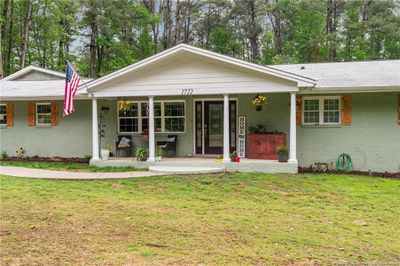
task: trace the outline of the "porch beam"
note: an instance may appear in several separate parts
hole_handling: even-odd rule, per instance
[[[289,162],[292,163],[298,163],[296,152],[296,145],[297,147],[296,140],[297,140],[296,131],[296,93],[291,91],[290,96],[290,139],[289,158]]]
[[[154,96],[149,96],[148,107],[148,113],[149,133],[149,155],[147,161],[150,162],[155,162],[155,132],[154,121],[155,123],[154,114]]]
[[[224,93],[223,98],[224,98],[223,103],[223,162],[227,163],[230,162],[230,151],[229,134],[230,136],[229,127],[229,95]]]
[[[94,98],[92,100],[92,157],[91,161],[96,161],[100,160],[99,155],[99,148],[98,121],[98,115],[97,100],[98,99]]]

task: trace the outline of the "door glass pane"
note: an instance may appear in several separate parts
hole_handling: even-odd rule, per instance
[[[230,102],[230,146],[231,148],[235,148],[236,146],[236,102]]]
[[[209,104],[208,125],[209,148],[210,147],[222,147],[223,145],[223,105],[221,104]]]
[[[196,102],[196,147],[201,148],[202,146],[202,103],[200,102]]]

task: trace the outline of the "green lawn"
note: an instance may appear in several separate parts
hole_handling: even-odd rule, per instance
[[[78,163],[53,162],[35,162],[13,161],[0,161],[0,165],[7,166],[11,166],[24,167],[40,169],[57,170],[88,172],[120,172],[139,171],[146,171],[146,169],[141,169],[129,166],[119,167],[99,167],[91,165]]]
[[[203,264],[207,265],[234,264],[279,265],[300,264],[359,264],[394,265],[400,262],[400,180],[356,176],[328,175],[221,174],[194,176],[169,176],[119,180],[97,181],[38,180],[0,176],[1,186],[1,230],[0,255],[3,265],[13,264],[38,265],[61,264],[98,264],[102,265],[143,264]]]

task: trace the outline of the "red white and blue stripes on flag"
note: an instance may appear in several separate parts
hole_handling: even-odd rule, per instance
[[[66,80],[65,87],[64,102],[63,115],[66,116],[74,112],[73,99],[77,91],[77,89],[81,80],[80,76],[78,74],[74,69],[69,63],[67,63],[66,70]]]

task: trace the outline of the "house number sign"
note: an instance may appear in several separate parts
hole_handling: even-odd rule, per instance
[[[182,89],[182,95],[192,95],[194,91],[194,89],[189,88],[187,89]]]
[[[246,154],[246,117],[244,116],[239,116],[238,121],[239,128],[238,133],[238,156],[241,158],[245,158]]]

